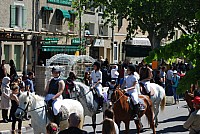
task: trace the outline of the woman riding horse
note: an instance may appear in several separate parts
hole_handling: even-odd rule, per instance
[[[125,133],[128,134],[129,130],[130,119],[131,120],[133,120],[132,112],[132,108],[131,110],[128,100],[127,102],[128,98],[128,97],[124,95],[124,94],[120,89],[116,89],[112,94],[111,96],[111,100],[113,105],[113,110],[115,114],[115,120],[117,124],[119,127],[120,129],[120,123],[122,120],[125,124]],[[147,117],[150,124],[150,128],[153,130],[153,134],[156,134],[154,122],[153,116],[152,105],[152,103],[148,96],[143,95],[139,95],[139,97],[144,103],[144,108],[143,110],[138,112],[138,114],[139,120],[135,120],[135,122],[137,129],[137,133],[141,133],[140,132],[142,129],[142,125],[140,121],[140,118],[145,114]]]
[[[122,88],[126,87],[127,88],[123,90],[128,93],[131,97],[132,101],[134,105],[133,108],[134,116],[134,120],[138,120],[139,104],[138,93],[136,88],[135,87],[138,81],[136,77],[134,75],[134,71],[135,73],[136,69],[134,65],[130,64],[127,69],[127,72],[128,76],[125,76],[124,81],[122,85]]]

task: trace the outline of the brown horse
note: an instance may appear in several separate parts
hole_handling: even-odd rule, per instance
[[[123,121],[125,124],[125,133],[128,134],[129,130],[129,125],[131,120],[133,120],[132,111],[129,105],[128,98],[120,89],[116,89],[112,94],[111,96],[111,100],[113,105],[113,110],[115,114],[115,120],[118,126],[119,126],[121,121]],[[146,115],[150,124],[150,128],[153,130],[153,134],[156,134],[154,122],[153,117],[152,103],[148,96],[140,95],[139,94],[139,98],[143,100],[145,104],[145,110],[141,111],[140,110],[139,116],[139,120],[135,120],[135,122],[137,129],[137,134],[138,132],[139,134],[142,127],[142,123],[141,125],[140,119],[144,114]]]

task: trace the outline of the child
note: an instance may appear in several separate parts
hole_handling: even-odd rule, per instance
[[[11,114],[10,112],[12,119],[12,134],[15,134],[15,125],[17,120],[18,122],[18,133],[21,134],[22,121],[21,119],[17,119],[15,116],[15,113],[18,107],[19,103],[19,98],[18,100],[19,94],[19,86],[17,85],[13,85],[11,91],[12,89],[12,92],[10,96],[11,102]]]
[[[58,127],[56,123],[51,122],[47,124],[46,129],[46,134],[56,134],[58,131]]]

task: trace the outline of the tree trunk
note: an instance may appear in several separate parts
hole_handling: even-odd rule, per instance
[[[149,32],[149,37],[148,37],[150,41],[152,50],[156,48],[160,47],[160,45],[161,39],[157,38],[154,32]]]

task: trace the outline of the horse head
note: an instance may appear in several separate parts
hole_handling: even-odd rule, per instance
[[[22,119],[26,112],[27,113],[28,112],[29,108],[32,104],[31,93],[29,92],[23,92],[19,97],[19,105],[15,113],[16,118]]]
[[[118,88],[116,88],[111,95],[111,99],[110,99],[112,103],[113,104],[117,103],[124,95],[125,94],[124,91]]]

